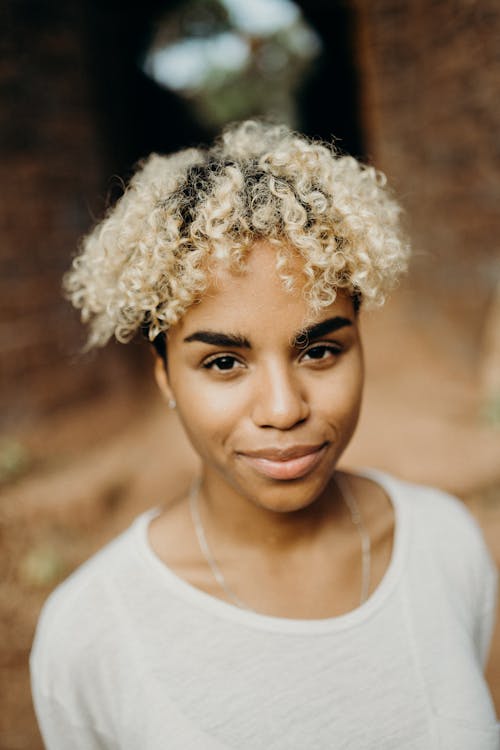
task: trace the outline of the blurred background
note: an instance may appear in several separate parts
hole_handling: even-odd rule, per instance
[[[209,141],[225,122],[266,114],[325,140],[383,170],[402,201],[414,249],[410,274],[383,310],[363,315],[368,377],[360,428],[342,462],[347,467],[372,465],[409,479],[437,485],[460,496],[478,518],[497,562],[500,556],[500,7],[495,0],[202,0],[126,2],[115,0],[4,0],[0,7],[1,50],[0,63],[0,356],[0,749],[42,748],[30,702],[27,661],[37,615],[45,597],[72,569],[123,528],[143,509],[163,502],[186,486],[197,464],[173,414],[168,415],[153,386],[151,353],[141,340],[83,355],[84,330],[60,292],[60,282],[82,235],[121,194],[136,162],[151,151],[166,152]],[[500,689],[500,644],[494,644],[494,682]]]

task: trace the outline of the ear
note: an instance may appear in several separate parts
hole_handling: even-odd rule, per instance
[[[169,382],[164,360],[160,356],[156,355],[155,358],[154,373],[157,384],[164,398],[169,404],[175,401]]]

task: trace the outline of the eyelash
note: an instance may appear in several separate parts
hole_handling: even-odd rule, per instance
[[[242,365],[240,361],[235,355],[229,354],[222,355],[218,354],[202,363],[202,368],[208,370],[215,370],[221,373],[230,373],[235,371],[236,367],[222,368],[216,366],[218,362],[225,360],[229,360]],[[317,350],[322,350],[330,352],[333,356],[337,356],[342,353],[343,347],[331,342],[329,343],[316,343],[310,347],[301,354],[301,359],[306,355]],[[326,360],[324,356],[316,358],[313,357],[311,361],[321,362]]]
[[[316,350],[324,350],[330,352],[332,355],[337,356],[343,351],[343,348],[337,344],[331,342],[329,343],[317,343],[308,348],[302,355],[309,354]],[[325,357],[319,357],[316,361],[322,361]]]
[[[215,364],[224,360],[232,360],[241,364],[236,356],[228,354],[224,355],[216,355],[212,358],[205,361],[202,365],[203,369],[210,370],[215,369],[221,372],[231,372],[235,369],[233,367],[225,369],[223,368],[216,368]]]

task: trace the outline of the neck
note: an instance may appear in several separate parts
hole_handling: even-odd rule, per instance
[[[244,495],[225,483],[219,475],[208,470],[203,473],[198,500],[203,523],[211,535],[215,535],[221,545],[222,542],[240,547],[250,547],[273,553],[281,553],[295,548],[311,546],[327,530],[331,522],[338,522],[340,518],[349,519],[333,477],[317,497],[305,507],[289,511],[276,511],[261,506],[257,500]]]

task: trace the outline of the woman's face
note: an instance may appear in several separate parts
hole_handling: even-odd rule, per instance
[[[332,475],[338,460],[353,434],[358,419],[363,385],[363,359],[357,320],[350,297],[341,293],[333,304],[312,318],[302,297],[301,262],[298,256],[293,260],[297,276],[296,290],[291,293],[285,290],[275,268],[275,249],[263,241],[251,249],[246,273],[236,275],[222,268],[215,274],[213,283],[199,304],[193,305],[168,335],[168,380],[163,368],[156,368],[164,391],[176,400],[179,416],[195,449],[203,461],[205,478],[216,492],[237,493],[264,508],[277,511],[297,510],[307,506],[321,494]]]

